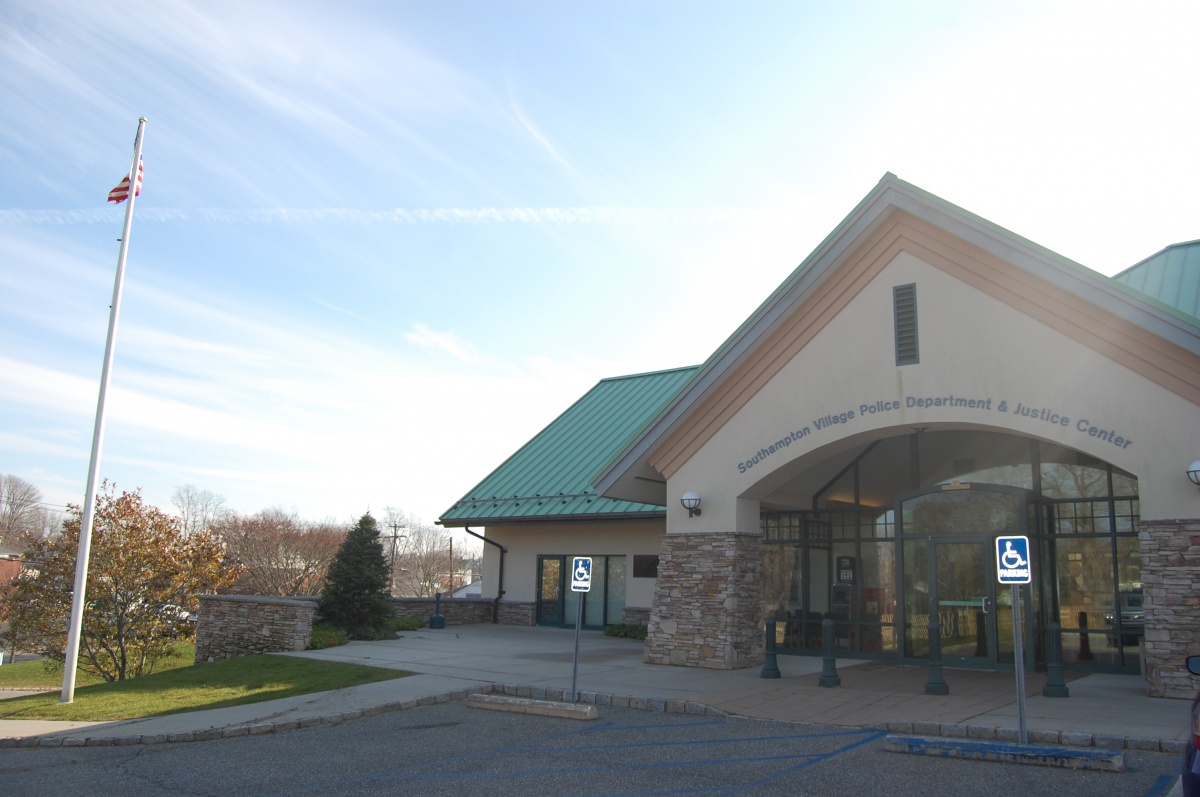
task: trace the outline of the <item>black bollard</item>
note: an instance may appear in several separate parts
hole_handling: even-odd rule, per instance
[[[977,638],[975,656],[985,658],[989,655],[988,652],[986,619],[986,615],[982,610],[976,613],[976,622]]]
[[[440,611],[440,606],[441,592],[435,594],[435,613],[430,617],[429,626],[430,629],[445,629],[445,618]]]
[[[826,617],[822,622],[823,662],[822,674],[819,679],[819,687],[839,687],[841,682],[836,670],[836,658],[834,652],[835,640],[834,621],[830,618]]]
[[[760,677],[765,679],[780,678],[782,674],[777,665],[776,642],[776,619],[770,617],[765,620],[766,630],[766,640],[764,662]]]
[[[1050,697],[1069,697],[1069,691],[1065,683],[1063,675],[1061,627],[1056,623],[1051,621],[1046,630],[1046,645],[1047,679],[1042,692],[1043,696]]]
[[[928,630],[930,649],[930,668],[929,677],[924,690],[926,695],[949,695],[949,687],[944,678],[941,657],[940,625],[936,611],[930,613],[930,621],[928,625]]]
[[[1089,661],[1093,659],[1093,654],[1090,649],[1090,636],[1087,631],[1088,627],[1088,615],[1086,611],[1079,611],[1078,617],[1080,632],[1080,640],[1078,658],[1081,661]]]

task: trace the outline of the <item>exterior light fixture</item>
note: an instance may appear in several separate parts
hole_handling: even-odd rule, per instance
[[[680,500],[683,507],[688,510],[688,514],[689,518],[696,516],[701,514],[700,505],[700,498],[698,494],[692,491],[687,491],[682,495]],[[1200,463],[1197,463],[1195,467],[1200,467]],[[1197,477],[1200,478],[1200,473]]]
[[[1189,479],[1196,485],[1200,486],[1200,460],[1197,460],[1190,465],[1187,472]]]

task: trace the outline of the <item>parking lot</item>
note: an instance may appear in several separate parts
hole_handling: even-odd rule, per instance
[[[595,721],[556,719],[473,709],[455,702],[283,733],[190,743],[105,747],[8,749],[0,753],[0,793],[35,797],[104,792],[115,795],[246,795],[460,795],[467,793],[520,797],[548,795],[840,795],[863,794],[916,795],[1162,795],[1174,784],[1177,757],[1159,753],[1128,753],[1130,771],[1120,774],[911,756],[882,752],[879,732],[838,727],[661,713],[604,707]]]

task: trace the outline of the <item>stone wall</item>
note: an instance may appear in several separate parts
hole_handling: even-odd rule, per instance
[[[648,626],[650,615],[651,610],[649,608],[633,607],[625,607],[623,611],[622,624],[630,626]]]
[[[460,625],[492,622],[493,604],[491,599],[458,598],[452,599],[443,598],[440,602],[440,611],[447,625]],[[426,627],[429,623],[429,619],[439,608],[436,598],[391,598],[390,603],[394,617],[415,618],[421,620]]]
[[[305,650],[311,638],[313,616],[316,609],[316,599],[234,595],[205,595],[200,597],[200,607],[198,611],[195,662],[204,662],[261,653]]]
[[[663,537],[654,601],[650,614],[644,657],[646,663],[725,669],[743,668],[763,664],[764,644],[761,626],[763,610],[763,553],[760,535],[731,532],[715,534],[668,534]]]
[[[536,603],[515,603],[500,602],[498,606],[498,624],[532,626],[536,625]]]
[[[1139,526],[1145,625],[1143,664],[1148,694],[1159,697],[1192,698],[1196,691],[1196,683],[1183,664],[1186,656],[1200,654],[1200,519],[1187,520],[1142,521]]]

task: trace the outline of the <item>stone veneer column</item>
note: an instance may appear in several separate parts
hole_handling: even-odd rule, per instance
[[[711,534],[666,534],[663,538],[655,593],[644,649],[644,659],[647,663],[725,669],[743,668],[763,664],[764,644],[760,626],[763,610],[763,555],[760,535],[730,532]]]
[[[1143,664],[1148,694],[1157,697],[1192,698],[1196,691],[1191,677],[1184,665],[1185,656],[1200,654],[1200,519],[1143,521],[1138,524],[1144,601],[1145,634]]]

